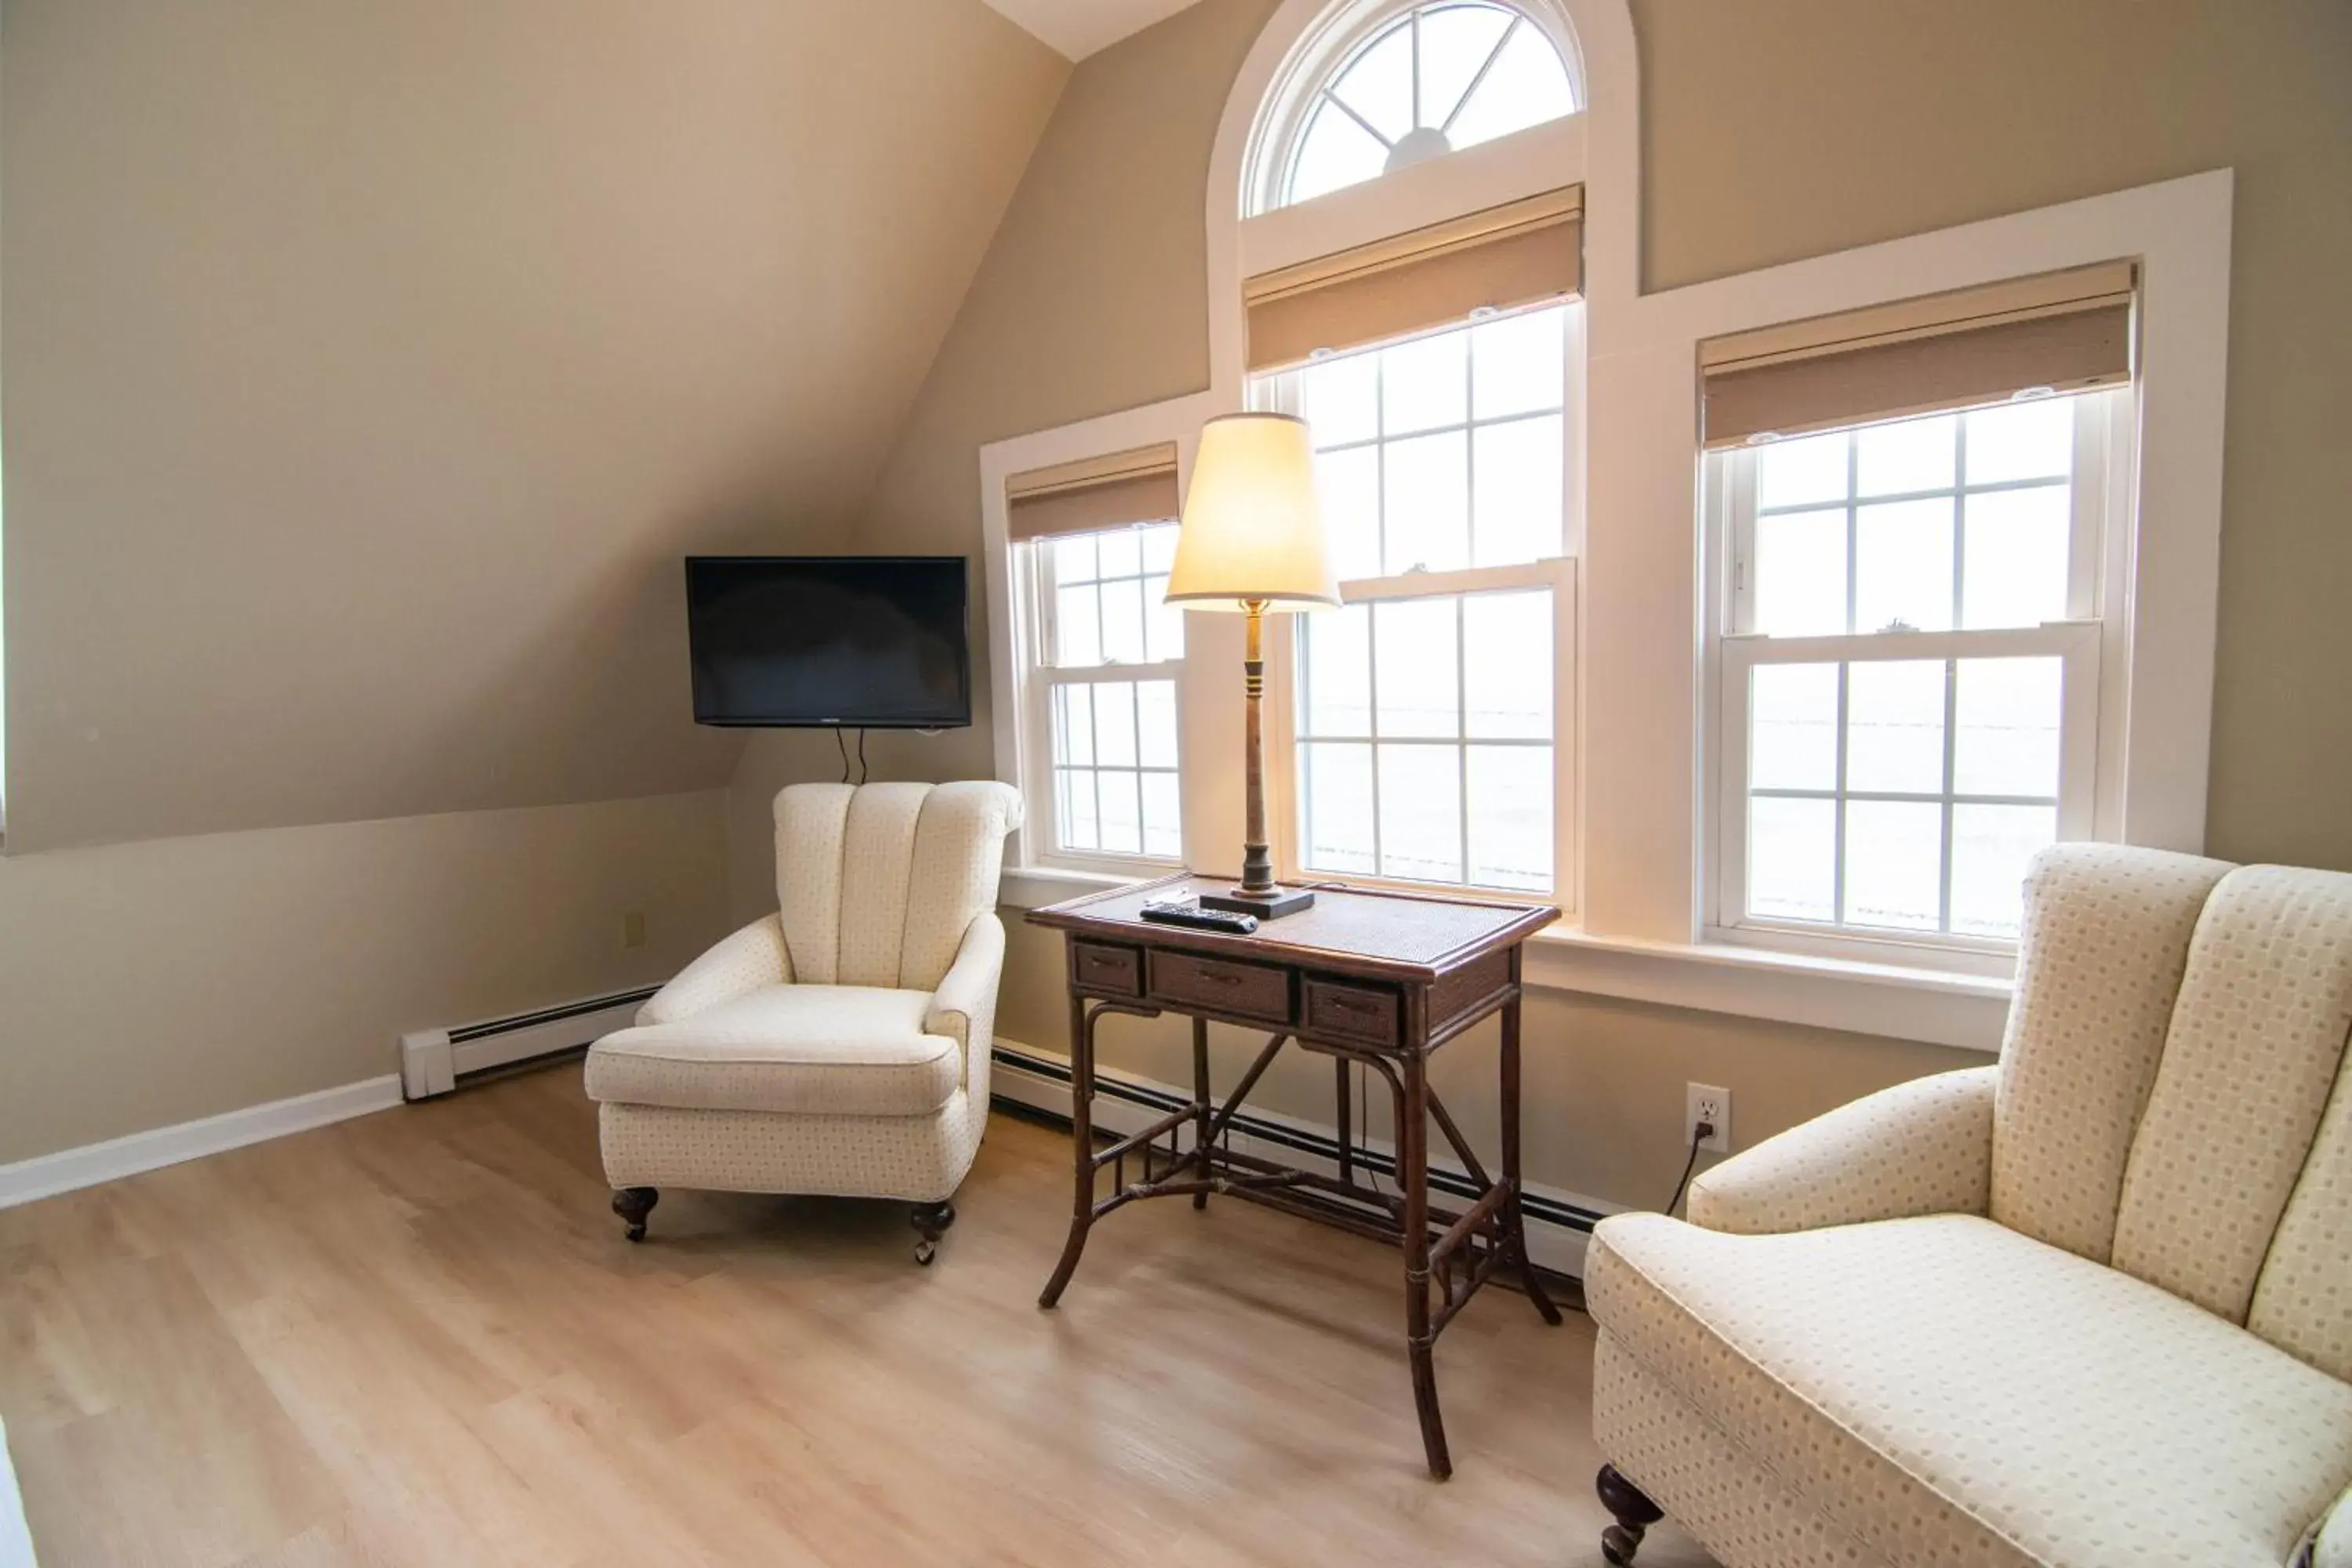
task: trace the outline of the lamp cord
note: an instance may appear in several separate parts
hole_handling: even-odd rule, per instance
[[[1691,1145],[1685,1165],[1668,1204],[1663,1212],[1671,1215],[1684,1197],[1695,1169],[1696,1158],[1703,1142],[1715,1132],[1711,1123],[1702,1121],[1694,1125]]]

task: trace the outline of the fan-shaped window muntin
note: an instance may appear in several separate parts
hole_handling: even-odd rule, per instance
[[[1552,38],[1527,15],[1493,0],[1434,0],[1388,20],[1353,48],[1312,97],[1291,153],[1278,205],[1302,202],[1434,157],[1573,113],[1579,108],[1573,81]]]

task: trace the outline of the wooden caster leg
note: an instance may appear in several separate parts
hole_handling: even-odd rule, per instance
[[[647,1186],[617,1189],[613,1193],[612,1204],[613,1211],[625,1222],[627,1240],[640,1243],[646,1237],[647,1217],[658,1201],[658,1189]]]
[[[1597,1474],[1595,1485],[1599,1499],[1619,1522],[1603,1531],[1601,1542],[1602,1555],[1613,1568],[1629,1568],[1648,1527],[1663,1518],[1663,1510],[1611,1465],[1604,1464]]]
[[[916,1205],[910,1215],[910,1222],[920,1237],[913,1251],[918,1265],[929,1266],[937,1255],[937,1243],[955,1220],[956,1212],[950,1200],[937,1203]]]

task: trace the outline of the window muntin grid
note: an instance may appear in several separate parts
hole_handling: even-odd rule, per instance
[[[1172,521],[1044,539],[1024,546],[1031,572],[1037,724],[1043,735],[1043,763],[1052,778],[1046,832],[1051,853],[1077,858],[1178,859],[1181,854],[1177,700],[1185,635],[1182,612],[1163,603],[1179,528]]]
[[[1349,606],[1297,618],[1297,697],[1293,731],[1298,807],[1295,858],[1302,871],[1524,890],[1549,890],[1555,881],[1555,567],[1564,543],[1567,306],[1548,306],[1315,362],[1261,385],[1277,401],[1291,399],[1312,430],[1327,525]]]
[[[2091,393],[1847,428],[1722,455],[1733,545],[1724,676],[1731,781],[1724,917],[1729,925],[1835,932],[1993,948],[2016,940],[2023,866],[2038,847],[2086,829],[2097,724],[2097,568],[2108,423],[2120,393]]]
[[[1535,22],[1511,6],[1486,0],[1445,0],[1415,6],[1382,25],[1352,49],[1311,98],[1286,162],[1276,206],[1302,202],[1424,160],[1577,112],[1576,88],[1558,48]]]

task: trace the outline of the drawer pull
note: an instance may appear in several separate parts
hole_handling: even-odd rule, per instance
[[[1343,1011],[1363,1014],[1370,1014],[1379,1010],[1369,1001],[1341,993],[1330,993],[1326,995],[1330,1004]]]
[[[1242,984],[1244,976],[1229,972],[1211,969],[1204,967],[1199,971],[1202,978],[1222,985],[1231,986]]]
[[[1125,968],[1125,960],[1098,952],[1086,953],[1086,962],[1097,968],[1109,967]]]

